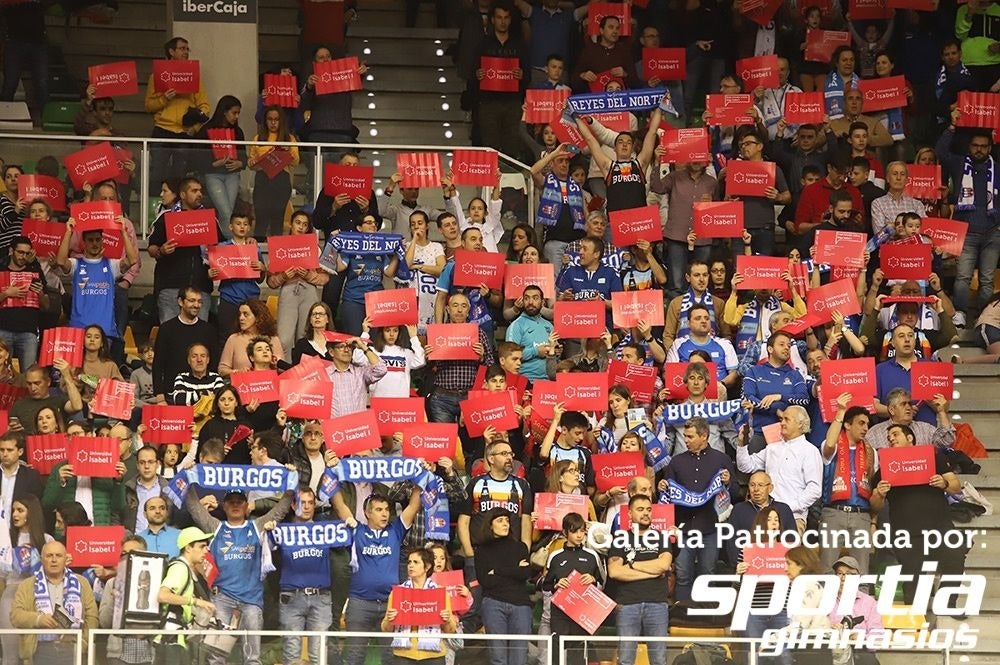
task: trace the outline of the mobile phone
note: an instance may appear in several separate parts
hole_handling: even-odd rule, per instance
[[[568,144],[566,147],[567,151],[568,151],[575,154],[579,153],[580,151],[579,147],[574,144]]]

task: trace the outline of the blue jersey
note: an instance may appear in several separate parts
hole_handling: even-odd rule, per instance
[[[725,345],[716,338],[712,337],[704,344],[699,344],[689,337],[677,341],[677,353],[679,362],[687,362],[695,351],[701,350],[709,354],[716,365],[717,371],[717,379],[721,382],[729,372],[735,370],[738,364],[738,360],[734,349],[731,344]]]
[[[623,291],[622,283],[617,272],[609,267],[602,265],[592,272],[581,266],[569,266],[559,274],[556,285],[557,291],[571,290],[574,295],[574,300],[587,300],[599,295],[605,301],[610,301],[612,292]],[[606,315],[606,323],[610,330],[612,324],[612,315],[609,309]]]
[[[469,309],[468,322],[477,324],[487,332],[487,337],[491,336],[493,328],[493,322],[490,312],[488,303],[482,296],[481,289],[473,287],[455,287],[453,281],[455,262],[453,258],[445,264],[437,283],[437,291],[449,294],[462,293],[469,299]]]
[[[119,261],[103,257],[95,260],[81,258],[71,259],[72,279],[72,305],[69,326],[76,328],[85,328],[90,325],[99,325],[108,338],[119,338],[114,313],[115,285],[119,270]]]
[[[788,364],[775,368],[769,361],[751,367],[743,379],[743,397],[755,406],[752,416],[754,432],[760,434],[763,427],[778,421],[777,411],[786,409],[790,405],[808,406],[810,399],[807,384],[798,370]],[[764,397],[771,394],[780,394],[781,398],[772,403],[766,410],[759,404]]]
[[[382,290],[383,286],[384,271],[391,257],[387,255],[352,255],[340,257],[347,266],[342,298],[346,301],[361,304],[365,304],[365,293]]]
[[[329,589],[331,585],[330,572],[330,545],[314,545],[307,536],[302,541],[286,543],[276,540],[281,551],[281,563],[280,588],[284,591],[307,588]],[[338,534],[346,537],[350,530],[345,523],[337,523],[311,522],[295,522],[292,526],[305,530],[305,526],[311,529],[325,527],[331,529],[336,528]]]
[[[386,600],[393,586],[399,584],[399,561],[402,542],[408,530],[398,517],[384,529],[376,531],[361,523],[354,530],[354,551],[357,568],[351,578],[349,589],[349,597],[367,600]]]
[[[263,586],[261,580],[262,561],[261,540],[252,521],[246,521],[242,526],[234,527],[223,521],[219,526],[211,543],[210,550],[219,572],[215,585],[223,593],[241,602],[263,607]]]

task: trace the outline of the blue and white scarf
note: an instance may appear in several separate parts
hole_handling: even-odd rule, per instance
[[[760,303],[756,295],[748,302],[741,318],[739,331],[737,332],[735,346],[737,353],[743,353],[754,340],[761,338],[765,338],[769,335],[768,324],[771,314],[781,310],[781,302],[772,293],[764,303]]]
[[[691,418],[700,417],[710,422],[727,419],[739,414],[742,410],[740,398],[726,401],[706,401],[699,403],[685,402],[678,404],[665,404],[659,422],[665,425],[681,425]]]
[[[440,478],[426,469],[421,461],[415,458],[399,457],[348,457],[340,461],[336,466],[327,468],[320,481],[318,494],[321,501],[326,501],[340,490],[341,484],[345,482],[375,482],[390,483],[400,481],[410,481],[423,489],[422,500],[425,509],[433,508],[443,490]]]
[[[426,508],[424,514],[425,536],[426,540],[442,541],[447,542],[451,540],[450,527],[450,517],[449,502],[444,492],[437,492],[437,497],[434,503],[430,508]]]
[[[905,140],[905,134],[903,122],[903,110],[900,108],[893,108],[885,110],[881,121],[894,141]]]
[[[79,579],[68,567],[64,572],[62,607],[72,620],[72,629],[78,629],[83,625],[84,613],[81,587]],[[55,607],[49,594],[47,580],[42,568],[38,566],[33,575],[33,586],[36,609],[39,613],[50,615],[54,613]],[[61,636],[54,634],[42,634],[38,636],[39,641],[56,641]]]
[[[410,270],[405,258],[406,250],[402,236],[397,234],[374,234],[355,232],[342,232],[329,239],[320,256],[320,266],[333,273],[337,273],[337,255],[342,254],[348,254],[364,256],[371,256],[394,255],[399,259],[399,264],[396,279],[407,282],[411,277]]]
[[[700,299],[694,294],[693,289],[689,287],[686,293],[683,294],[680,306],[680,321],[678,330],[676,334],[677,339],[690,335],[689,321],[688,312],[694,304],[701,304],[708,308],[713,333],[718,334],[714,304],[714,300],[708,290],[705,291]]]
[[[675,113],[668,97],[665,106],[660,105],[668,91],[664,88],[645,88],[607,92],[603,92],[572,95],[568,98],[568,107],[573,113],[582,114],[601,113],[627,111],[641,111],[659,107],[665,111]]]
[[[824,89],[824,95],[827,114],[830,119],[837,119],[843,117],[845,112],[844,100],[847,87],[857,88],[859,84],[859,79],[856,73],[852,73],[850,81],[846,82],[844,78],[836,70],[828,74]]]
[[[693,508],[701,507],[711,500],[721,491],[725,490],[725,485],[722,480],[723,470],[719,470],[715,475],[704,490],[700,492],[689,490],[673,479],[667,479],[667,485],[666,496],[670,504]]]
[[[439,625],[432,625],[419,627],[405,626],[397,627],[394,632],[399,633],[418,632],[417,651],[440,652],[442,647],[440,639],[431,636],[441,635],[442,631]],[[410,649],[412,644],[411,638],[405,637],[394,637],[390,646],[394,649]],[[438,588],[431,578],[426,578],[423,589],[434,589]],[[400,586],[413,589],[412,580],[406,579]]]
[[[318,548],[323,549],[349,547],[353,544],[353,531],[344,521],[336,520],[313,522],[297,522],[277,524],[268,534],[275,546],[291,551],[307,548]]]
[[[547,227],[555,227],[560,219],[564,205],[569,205],[574,230],[585,230],[585,203],[582,189],[571,177],[563,181],[550,172],[545,178],[537,212],[538,222]]]
[[[972,158],[967,156],[964,161],[963,172],[960,188],[958,194],[956,211],[971,211],[976,209],[974,187],[974,168]],[[991,155],[987,160],[987,167],[985,191],[987,214],[992,215],[996,213],[994,196],[995,176],[995,164],[994,159]]]
[[[944,87],[947,82],[949,72],[948,71],[946,66],[942,65],[939,71],[935,86],[935,96],[938,101],[941,101],[944,94]],[[956,73],[958,77],[964,77],[969,80],[971,80],[971,74],[964,64],[960,62],[959,67]]]
[[[297,490],[299,479],[298,472],[281,466],[228,465],[224,464],[198,464],[190,469],[179,471],[163,491],[166,496],[179,508],[183,505],[185,495],[193,483],[206,490],[237,490],[245,492],[256,490],[274,493]]]

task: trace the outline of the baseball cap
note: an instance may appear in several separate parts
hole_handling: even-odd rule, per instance
[[[838,566],[845,566],[852,569],[856,573],[860,573],[860,566],[856,558],[851,556],[844,556],[835,561],[832,567],[835,571]]]
[[[187,527],[180,532],[177,539],[177,545],[179,550],[183,550],[188,545],[195,542],[211,540],[214,536],[195,527]]]
[[[239,490],[232,490],[225,493],[223,501],[236,500],[248,501],[247,494],[243,491]]]

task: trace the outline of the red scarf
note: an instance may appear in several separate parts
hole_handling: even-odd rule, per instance
[[[830,498],[831,502],[848,501],[851,497],[850,446],[845,432],[841,431],[837,445],[837,457]],[[867,475],[867,447],[863,441],[859,441],[855,448],[855,467],[857,479],[857,493],[860,498],[868,500],[871,494],[870,485]]]

